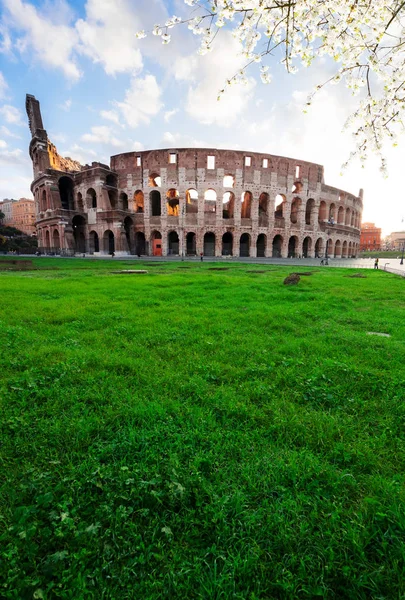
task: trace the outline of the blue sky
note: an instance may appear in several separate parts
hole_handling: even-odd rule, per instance
[[[362,220],[373,221],[387,233],[404,228],[405,209],[401,196],[404,140],[397,149],[387,148],[389,178],[385,180],[380,176],[378,161],[371,159],[363,170],[356,162],[341,176],[341,166],[351,151],[351,135],[341,131],[355,101],[347,90],[338,86],[329,86],[320,93],[308,114],[302,114],[306,98],[315,85],[328,79],[332,65],[323,60],[309,70],[303,69],[295,76],[287,75],[275,59],[270,64],[273,80],[270,85],[263,85],[254,70],[250,71],[247,85],[232,87],[219,103],[215,98],[227,77],[232,76],[244,63],[235,53],[235,42],[228,31],[221,32],[212,53],[203,57],[197,55],[198,39],[184,27],[172,30],[172,43],[164,47],[154,35],[138,41],[134,34],[141,29],[151,30],[155,23],[163,23],[170,14],[185,15],[188,9],[181,0],[0,0],[0,198],[30,196],[29,188],[32,172],[28,151],[30,137],[25,112],[25,93],[33,94],[40,100],[45,129],[60,153],[85,163],[94,160],[108,161],[111,154],[140,149],[195,146],[231,148],[268,152],[321,163],[325,166],[325,183],[356,193],[364,187],[365,206]]]

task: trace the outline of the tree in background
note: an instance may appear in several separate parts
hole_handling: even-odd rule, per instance
[[[199,54],[206,54],[211,50],[218,34],[223,30],[229,29],[239,43],[241,53],[246,61],[246,66],[226,81],[223,89],[219,91],[219,99],[229,85],[246,82],[246,70],[253,65],[258,65],[263,83],[271,83],[270,63],[275,60],[281,62],[289,73],[295,73],[300,66],[310,67],[319,58],[328,56],[338,65],[329,81],[319,83],[307,102],[310,106],[314,94],[327,83],[336,84],[343,82],[359,100],[356,108],[345,125],[354,131],[354,148],[349,159],[358,156],[363,163],[370,152],[380,156],[382,173],[387,171],[382,149],[385,142],[396,144],[396,135],[404,130],[405,94],[405,1],[395,0],[183,0],[190,8],[190,14],[185,18],[174,16],[163,25],[155,25],[153,32],[166,45],[171,39],[170,29],[184,24],[201,39]],[[136,34],[140,39],[146,36],[145,30]]]

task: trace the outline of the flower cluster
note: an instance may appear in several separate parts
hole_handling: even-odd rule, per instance
[[[170,43],[169,29],[184,22],[195,35],[201,36],[199,53],[204,55],[211,50],[215,37],[221,29],[229,29],[239,44],[241,55],[245,58],[246,67],[225,83],[225,88],[232,84],[246,81],[245,72],[250,65],[261,62],[260,77],[265,84],[271,81],[269,63],[274,60],[282,63],[289,73],[295,73],[300,66],[308,67],[319,57],[328,56],[337,63],[336,73],[326,83],[336,84],[343,82],[354,95],[361,95],[357,109],[348,121],[347,126],[355,129],[355,154],[363,162],[370,151],[381,155],[382,144],[388,139],[396,144],[396,133],[404,128],[405,94],[405,6],[402,0],[363,0],[359,3],[346,0],[284,0],[280,2],[272,0],[184,0],[185,4],[194,8],[189,20],[174,16],[163,25],[156,25],[152,33],[160,37],[163,43]],[[138,38],[145,37],[145,31],[137,33]],[[381,166],[385,169],[384,159]]]

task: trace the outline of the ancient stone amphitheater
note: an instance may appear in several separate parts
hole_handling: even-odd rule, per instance
[[[33,96],[28,95],[26,104],[32,136],[30,151],[34,169],[34,180],[31,187],[36,203],[36,221],[39,243],[43,251],[65,254],[82,253],[98,254],[183,255],[274,257],[348,257],[358,254],[363,203],[361,189],[359,196],[325,185],[323,166],[305,161],[254,152],[194,148],[122,153],[112,157],[110,167],[101,163],[83,166],[73,160],[60,157],[43,127],[39,103]]]

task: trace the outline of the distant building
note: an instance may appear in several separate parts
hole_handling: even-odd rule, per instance
[[[361,223],[360,247],[360,251],[366,251],[381,250],[381,228],[376,227],[375,223]]]
[[[35,204],[33,200],[22,198],[19,200],[12,203],[12,226],[22,231],[28,235],[36,234],[35,219]]]
[[[400,231],[402,232],[392,232],[389,237],[389,241],[390,249],[395,250],[402,250],[402,249],[405,245],[405,231]]]
[[[2,224],[6,226],[14,227],[27,234],[30,235],[36,234],[35,219],[35,204],[33,199],[22,198],[18,200],[10,200],[6,199],[0,202],[0,210],[5,215]]]

